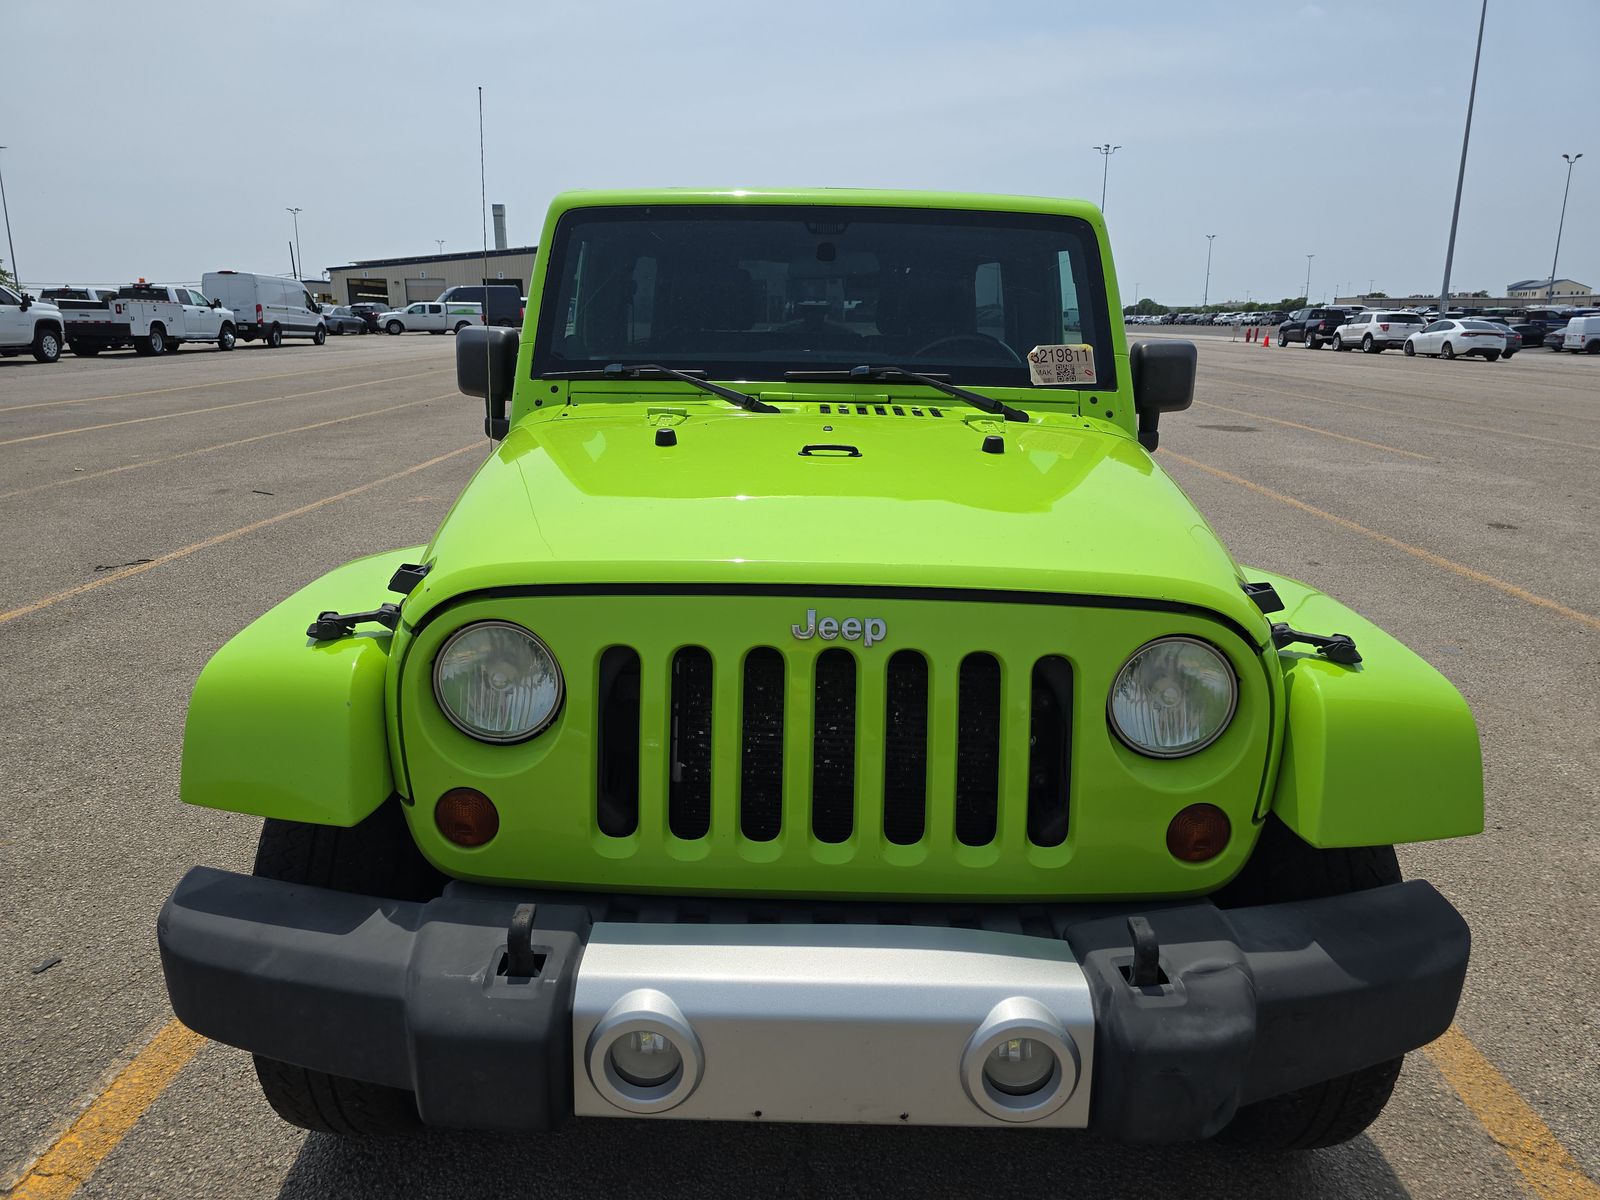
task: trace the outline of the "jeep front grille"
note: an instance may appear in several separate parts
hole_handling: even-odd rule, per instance
[[[640,711],[663,711],[641,695],[639,652],[615,645],[602,652],[596,668],[595,827],[609,838],[626,838],[638,831],[641,789],[664,789],[668,833],[686,843],[708,838],[712,824],[716,756],[735,753],[739,768],[726,781],[736,792],[739,836],[752,843],[774,843],[784,832],[785,815],[806,814],[803,831],[816,845],[839,845],[863,834],[897,846],[913,846],[932,836],[979,848],[995,843],[1005,804],[1025,823],[1028,841],[1037,846],[1061,846],[1068,834],[1073,673],[1065,658],[1050,655],[1014,668],[987,652],[932,659],[919,650],[900,650],[887,657],[834,645],[814,655],[786,655],[772,647],[757,647],[740,656],[692,645],[675,650],[661,672],[643,672],[666,683],[665,730],[652,731]],[[1002,771],[1005,721],[1027,721],[1026,760]],[[665,744],[666,780],[641,779],[642,743],[658,735]],[[1007,690],[1004,674],[1013,668],[1032,674],[1024,712],[1016,684]],[[941,725],[954,731],[953,746],[931,745],[929,729]],[[731,697],[732,720],[715,706]],[[717,675],[733,671],[736,693]],[[717,736],[736,738],[737,747],[716,745]],[[1002,796],[1002,779],[1011,779],[1010,793]]]

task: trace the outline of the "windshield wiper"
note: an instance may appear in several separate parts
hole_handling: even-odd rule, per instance
[[[964,401],[985,412],[1004,417],[1007,421],[1026,423],[1029,419],[1027,414],[990,397],[949,383],[937,376],[918,373],[896,366],[861,365],[845,371],[806,370],[785,372],[785,379],[819,382],[850,379],[905,380],[919,383],[950,396]]]
[[[562,371],[545,373],[542,378],[588,379],[625,379],[656,375],[685,382],[706,392],[727,400],[744,409],[755,412],[777,412],[781,410],[752,396],[706,380],[703,372],[687,372],[652,364],[626,364],[614,363],[598,370]]]

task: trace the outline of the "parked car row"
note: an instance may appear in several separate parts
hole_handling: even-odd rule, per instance
[[[106,351],[130,348],[143,357],[175,352],[185,344],[212,344],[222,351],[232,350],[238,341],[261,341],[275,349],[287,338],[305,338],[320,346],[329,332],[330,318],[297,280],[233,271],[206,272],[199,290],[182,284],[154,284],[143,279],[119,286],[66,286],[44,290],[40,298],[0,287],[0,355],[13,356],[28,350],[41,362],[57,362],[64,348],[86,358]]]
[[[1184,312],[1155,315],[1131,315],[1126,318],[1127,324],[1156,324],[1248,326],[1277,325],[1289,315],[1280,310],[1265,311],[1214,312]]]

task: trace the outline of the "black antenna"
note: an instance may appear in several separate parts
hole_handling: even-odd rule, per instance
[[[480,210],[482,241],[482,300],[480,317],[487,330],[489,305],[488,288],[488,248],[485,155],[484,147],[483,90],[481,84],[478,88],[478,116],[480,139]],[[486,391],[493,388],[492,372],[493,364],[489,340],[486,336],[484,340],[486,358],[485,371]],[[492,428],[491,423],[486,421],[486,428]],[[491,431],[490,440],[492,446],[494,439]]]

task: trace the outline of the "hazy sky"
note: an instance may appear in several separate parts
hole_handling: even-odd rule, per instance
[[[475,87],[485,85],[489,200],[507,204],[512,244],[534,242],[550,195],[567,187],[620,185],[890,186],[1100,197],[1102,159],[1093,144],[1115,142],[1106,208],[1124,296],[1198,304],[1204,282],[1207,233],[1216,233],[1210,298],[1275,299],[1302,291],[1309,252],[1313,297],[1339,289],[1435,292],[1440,284],[1476,30],[1476,3],[1071,3],[676,0],[672,3],[373,3],[159,4],[0,0],[4,76],[0,152],[18,261],[26,282],[118,283],[134,277],[192,281],[214,268],[288,272],[289,205],[298,206],[307,274],[357,258],[465,249],[480,244]],[[1558,274],[1600,285],[1600,0],[1491,0],[1452,288],[1492,290],[1549,272],[1565,170],[1561,152],[1588,152],[1575,169]]]

